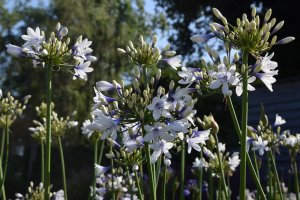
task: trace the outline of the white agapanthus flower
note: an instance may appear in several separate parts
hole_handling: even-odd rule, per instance
[[[195,150],[200,152],[201,150],[200,146],[198,145],[199,143],[204,144],[205,144],[205,140],[208,140],[209,138],[209,132],[204,132],[204,133],[198,136],[194,137],[195,135],[194,133],[191,138],[187,138],[186,141],[188,144],[188,153],[191,153],[192,148],[196,149]]]
[[[193,166],[192,167],[201,169],[202,168],[208,168],[209,167],[205,161],[204,158],[199,159],[197,156],[194,163],[193,161]]]
[[[286,123],[286,122],[282,117],[277,114],[276,115],[276,119],[274,124],[273,127],[275,127]]]
[[[160,153],[156,154],[156,156],[160,156],[162,152],[163,153],[169,158],[172,158],[172,156],[169,151],[169,148],[170,150],[173,146],[173,143],[167,142],[165,140],[161,140],[158,145],[159,145],[158,150],[154,150]],[[154,149],[152,144],[151,146],[150,144],[150,148],[153,148]]]
[[[263,141],[262,140],[261,136],[260,136],[256,139],[258,139],[258,141],[254,141],[251,143],[255,146],[252,149],[253,151],[258,150],[260,155],[263,155],[264,153],[264,151],[270,151],[270,149],[271,148],[267,147],[268,142],[267,140]]]
[[[92,72],[94,69],[90,67],[89,67],[91,63],[90,61],[85,62],[82,60],[81,60],[78,66],[74,66],[74,69],[75,73],[73,77],[73,81],[74,80],[78,78],[84,79],[86,82],[88,78],[87,79],[87,75],[86,73]]]
[[[262,66],[261,70],[264,72],[267,72],[274,71],[274,69],[278,67],[278,63],[274,61],[271,61],[271,60],[274,55],[274,51],[272,54],[268,56],[268,54],[267,52],[264,58],[263,56],[262,62],[261,60]]]
[[[86,127],[91,124],[91,121],[89,120],[85,120],[85,122],[83,122],[83,127],[81,127],[82,133],[83,134],[87,134],[88,139],[92,134],[94,131],[94,130],[87,129]]]
[[[74,46],[72,49],[76,50],[76,54],[74,54],[78,57],[80,57],[84,59],[85,60],[87,59],[85,55],[92,52],[93,50],[90,48],[89,47],[92,43],[92,41],[88,41],[87,37],[86,39],[82,40],[78,45]]]
[[[45,42],[45,37],[41,35],[41,32],[38,26],[35,31],[32,28],[28,27],[27,30],[27,34],[29,35],[24,35],[20,36],[26,41],[27,41],[23,46],[23,47],[32,49],[31,48],[32,46],[36,46],[35,47],[38,51],[40,47],[40,45],[44,40]]]
[[[275,71],[268,71],[270,72],[262,73],[258,73],[254,74],[254,76],[260,79],[266,86],[271,92],[273,92],[272,85],[272,84],[276,82],[276,79],[272,76],[277,75],[277,72]]]
[[[241,95],[243,92],[243,81],[242,83],[241,79],[238,80],[241,80],[237,83],[236,88],[236,92],[237,96],[241,96]],[[247,90],[249,91],[253,91],[256,89],[251,85],[249,84],[253,82],[257,79],[256,78],[255,76],[251,76],[247,81],[248,81]],[[235,75],[237,78],[241,75],[240,74],[236,72]]]
[[[295,147],[295,145],[298,141],[296,137],[292,135],[291,135],[287,138],[286,139],[286,145],[290,145],[291,147]]]
[[[95,164],[95,168],[97,171],[97,176],[101,176],[107,171],[112,168],[110,167],[112,166],[104,167],[99,165],[95,163],[94,166]]]
[[[220,87],[222,84],[222,92],[225,96],[227,94],[229,90],[229,85],[227,84],[235,85],[238,83],[239,79],[236,77],[234,75],[236,69],[235,65],[230,67],[230,68],[227,72],[227,68],[223,63],[219,65],[218,66],[218,72],[212,70],[208,70],[209,75],[216,80],[210,83],[209,87],[212,89],[216,89]]]
[[[93,123],[89,125],[86,126],[87,129],[94,130],[94,131],[97,130],[105,131],[102,133],[101,140],[103,140],[109,136],[110,134],[112,140],[116,140],[117,134],[117,130],[118,132],[119,128],[118,124],[120,123],[121,119],[117,119],[109,117],[110,116],[101,115],[94,119]]]
[[[107,97],[104,95],[94,87],[94,91],[96,95],[97,96],[93,97],[93,100],[95,104],[92,108],[92,110],[94,110],[98,108],[102,105],[102,103],[100,99],[103,98],[106,102],[107,103],[115,101],[116,99],[109,97]]]
[[[175,56],[177,57],[173,57],[168,59],[160,59],[163,61],[170,65],[170,66],[176,70],[178,69],[176,68],[182,66],[180,62],[181,62],[181,59],[179,57],[181,56]]]
[[[202,74],[201,69],[185,67],[182,67],[181,70],[183,71],[179,71],[178,74],[182,79],[177,83],[181,84],[190,84],[197,80],[203,79],[202,78]],[[200,76],[196,76],[194,73],[196,72],[200,72]]]
[[[218,146],[220,152],[225,152],[225,145],[227,144],[223,143],[225,144],[219,143]]]
[[[172,116],[167,110],[171,108],[172,107],[172,103],[171,102],[167,102],[168,97],[168,93],[161,98],[159,97],[154,97],[152,101],[152,104],[150,104],[146,107],[150,110],[153,111],[153,118],[156,120],[158,120],[160,117],[162,115],[167,118],[172,118]]]
[[[165,126],[164,128],[160,122],[157,122],[154,126],[154,127],[147,125],[144,127],[147,132],[147,133],[144,137],[144,141],[147,142],[148,142],[153,139],[153,148],[155,151],[159,151],[160,137],[164,140],[167,141],[173,141],[174,139],[175,138],[171,135],[167,133],[171,128],[170,126]]]
[[[60,190],[54,194],[55,198],[55,200],[64,200],[65,199],[64,196],[64,191],[62,190]]]
[[[171,122],[171,121],[166,123],[171,127],[170,131],[171,133],[175,138],[178,137],[182,140],[184,139],[184,133],[187,133],[188,131],[188,129],[190,125],[187,118],[185,118],[183,119]]]
[[[229,163],[229,168],[234,171],[235,171],[236,167],[240,164],[239,154],[240,153],[237,152],[233,153],[231,157],[230,156],[228,161]]]

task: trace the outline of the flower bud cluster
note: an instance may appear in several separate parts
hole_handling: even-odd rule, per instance
[[[91,64],[89,63],[97,60],[97,57],[85,55],[93,51],[89,46],[93,43],[87,39],[82,40],[82,36],[78,37],[73,47],[69,48],[70,42],[70,38],[67,38],[63,43],[62,38],[67,35],[68,31],[66,27],[61,28],[60,22],[56,26],[56,31],[51,33],[47,41],[45,37],[45,33],[37,27],[35,31],[32,28],[28,27],[27,30],[28,35],[22,35],[22,38],[27,42],[21,47],[23,48],[11,44],[7,45],[7,52],[15,56],[21,57],[25,57],[33,59],[33,66],[34,68],[47,66],[50,65],[58,67],[66,70],[74,75],[73,79],[80,78],[87,80],[86,72],[90,72],[94,69],[87,67]],[[72,67],[76,73],[73,73],[66,67]]]
[[[74,121],[71,121],[70,118],[74,116],[76,113],[76,111],[71,114],[71,115],[66,117],[66,119],[62,118],[64,117],[58,118],[57,112],[56,114],[53,110],[52,112],[51,119],[51,131],[54,136],[59,137],[65,134],[65,132],[74,127],[78,125],[78,122]],[[40,142],[45,141],[46,137],[46,120],[45,116],[46,112],[46,104],[42,102],[40,106],[36,108],[37,114],[43,121],[43,123],[39,122],[40,121],[33,120],[33,123],[38,126],[34,127],[30,127],[29,130],[34,133],[32,133],[31,136]],[[52,108],[54,107],[54,103],[52,102],[51,101]]]
[[[34,186],[33,182],[30,182],[30,186],[28,188],[28,193],[23,196],[22,194],[18,193],[15,194],[16,198],[16,200],[44,200],[45,195],[44,194],[45,190],[43,186],[43,183],[40,183],[39,186],[34,187]],[[49,196],[49,198],[52,199],[64,199],[64,192],[63,190],[59,190],[58,192],[51,193],[50,191]],[[52,184],[51,187],[52,189]]]
[[[281,44],[285,44],[294,40],[294,37],[288,37],[281,40],[277,42],[277,36],[273,35],[283,26],[283,21],[280,22],[273,28],[276,22],[276,18],[270,19],[272,11],[271,9],[268,10],[264,18],[264,21],[261,23],[258,15],[256,15],[256,9],[257,8],[253,7],[252,14],[252,19],[248,19],[246,14],[243,14],[242,19],[237,18],[236,26],[232,25],[228,23],[226,18],[222,15],[218,9],[213,8],[214,15],[222,21],[223,25],[214,22],[209,24],[209,27],[213,33],[213,35],[196,35],[190,38],[196,42],[201,42],[207,40],[211,38],[216,37],[230,44],[233,48],[238,49],[247,49],[253,54],[258,55],[263,52],[269,51],[274,45]]]
[[[176,69],[176,68],[181,66],[180,62],[182,61],[178,57],[174,57],[169,59],[162,59],[162,56],[173,56],[177,53],[174,51],[169,51],[170,45],[168,44],[161,52],[158,47],[156,47],[157,40],[158,40],[156,36],[155,35],[151,43],[146,43],[144,40],[142,34],[139,39],[139,43],[138,47],[135,48],[132,42],[130,40],[129,42],[129,46],[126,47],[126,50],[119,48],[118,49],[119,52],[128,55],[132,62],[134,64],[141,67],[149,67],[156,64],[160,61],[163,61],[167,63],[172,67]]]
[[[28,95],[24,97],[21,101],[15,99],[10,93],[10,92],[7,93],[7,97],[3,97],[1,88],[0,91],[0,127],[4,129],[5,129],[6,125],[6,117],[8,117],[8,126],[10,126],[18,116],[22,115],[22,113],[25,109],[29,99],[31,98],[31,95]]]

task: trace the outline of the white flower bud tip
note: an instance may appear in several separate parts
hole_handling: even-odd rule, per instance
[[[117,50],[121,53],[127,54],[126,53],[126,51],[124,49],[118,48]]]
[[[214,14],[215,14],[215,16],[221,20],[222,20],[222,16],[223,17],[219,10],[215,8],[212,9]]]
[[[43,49],[41,53],[41,55],[46,56],[48,55],[48,51],[45,49]]]
[[[136,164],[134,164],[132,168],[133,171],[137,171],[139,168],[140,167]]]
[[[167,157],[164,161],[164,163],[166,166],[170,166],[171,164],[171,160],[168,158]]]

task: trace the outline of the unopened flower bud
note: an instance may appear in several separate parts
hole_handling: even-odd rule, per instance
[[[61,38],[65,36],[66,34],[67,36],[68,31],[69,30],[65,27],[61,29],[59,33],[58,38]]]
[[[227,23],[227,19],[224,17],[222,17],[222,21],[224,25],[225,25],[229,24]]]
[[[202,58],[201,61],[204,66],[206,66],[206,62],[205,59]]]
[[[164,161],[164,163],[166,166],[170,166],[171,164],[171,160],[168,158],[167,157]]]
[[[226,94],[226,96],[230,96],[228,97],[232,96],[232,92],[233,91],[229,90],[228,91]]]
[[[211,53],[214,58],[220,62],[220,58],[218,53],[216,52],[218,51],[212,50]]]
[[[246,67],[244,63],[241,67],[241,73],[244,74],[245,72]]]
[[[254,19],[256,14],[256,9],[255,5],[252,9],[251,16],[252,14],[252,19]]]
[[[238,61],[239,59],[238,53],[235,53],[234,56],[235,61]]]
[[[237,18],[237,23],[236,21],[238,28],[241,24],[241,22],[239,18]]]
[[[133,86],[134,84],[134,89],[136,92],[139,88],[139,83],[137,79],[135,79],[134,82]]]
[[[140,35],[139,40],[141,46],[142,46],[144,42],[143,37],[144,36]]]
[[[253,21],[251,21],[249,25],[250,30],[254,30],[256,27],[256,23]]]
[[[157,36],[155,35],[152,41],[152,46],[153,48],[156,44],[158,40]]]
[[[180,144],[177,148],[177,153],[179,153],[182,149],[181,145]]]
[[[169,47],[170,49],[170,44],[168,44],[168,46],[167,44],[163,50],[163,52],[168,51]]]
[[[211,55],[211,49],[209,45],[207,43],[206,46],[206,50],[209,55]]]
[[[216,122],[213,120],[211,120],[211,128],[212,126],[211,133],[213,134],[217,134],[219,131],[219,127],[217,123],[218,122]]]
[[[209,138],[207,141],[207,148],[211,150],[213,150],[215,147],[215,143],[216,143],[214,138],[212,134],[211,135],[210,133]]]
[[[59,31],[61,26],[60,22],[58,22],[56,26],[56,33],[58,33],[58,31]]]
[[[290,42],[294,40],[296,38],[292,37],[287,37],[275,43],[278,44],[285,44]]]
[[[133,171],[137,171],[139,168],[140,167],[136,164],[134,164],[132,168]]]
[[[160,80],[161,74],[161,69],[159,69],[156,74],[156,83]]]
[[[276,43],[277,37],[276,35],[272,38],[271,43],[270,45],[274,45]]]
[[[264,23],[265,23],[269,20],[272,13],[272,9],[269,9],[266,14],[264,19]]]
[[[214,14],[215,14],[215,16],[221,20],[222,20],[222,16],[223,17],[219,10],[215,8],[212,9]]]
[[[144,111],[142,109],[140,112],[140,120],[143,121],[144,121]]]
[[[118,48],[116,49],[121,53],[127,54],[126,53],[126,51],[124,49]]]
[[[282,21],[278,23],[272,32],[272,34],[276,33],[280,28],[281,30],[282,25],[283,27],[284,21]]]
[[[247,19],[247,15],[244,13],[242,16],[242,20],[245,22]]]
[[[215,27],[211,24],[209,24],[210,29],[216,36],[217,34],[217,32]]]

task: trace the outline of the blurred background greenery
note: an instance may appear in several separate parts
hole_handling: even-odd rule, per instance
[[[77,113],[74,119],[79,122],[79,126],[66,134],[63,140],[66,163],[67,181],[70,199],[86,199],[92,179],[93,157],[93,142],[81,133],[80,127],[84,120],[90,118],[89,114],[94,94],[93,88],[96,82],[102,80],[110,81],[124,79],[129,85],[134,67],[127,57],[118,53],[116,48],[125,48],[129,40],[137,42],[139,35],[143,35],[146,41],[151,41],[153,35],[164,36],[163,44],[158,41],[158,46],[163,48],[167,39],[174,50],[183,57],[185,67],[199,67],[203,56],[207,58],[205,50],[205,43],[193,43],[189,38],[195,34],[203,34],[209,32],[208,24],[213,21],[219,22],[213,14],[211,8],[216,6],[230,23],[235,24],[236,17],[241,17],[245,11],[250,17],[251,8],[255,5],[262,20],[267,9],[272,8],[273,12],[272,16],[276,16],[278,22],[285,19],[284,28],[277,33],[279,39],[289,36],[295,36],[296,40],[283,48],[274,47],[275,57],[280,67],[280,73],[276,78],[282,80],[299,75],[297,51],[299,46],[297,38],[299,31],[299,26],[295,24],[298,14],[297,8],[292,0],[285,0],[283,4],[280,0],[252,1],[228,0],[191,0],[187,1],[177,0],[148,0],[154,7],[152,12],[146,11],[144,0],[61,0],[38,1],[22,0],[9,1],[0,0],[0,87],[4,93],[9,91],[19,99],[28,94],[32,95],[25,113],[11,126],[11,155],[9,160],[6,184],[7,196],[12,199],[16,192],[24,193],[31,180],[37,185],[40,179],[40,156],[39,145],[30,135],[28,128],[34,126],[31,120],[38,119],[34,109],[45,100],[45,89],[46,71],[40,68],[34,69],[30,60],[18,58],[14,58],[7,54],[5,45],[9,43],[20,46],[24,43],[20,36],[26,33],[27,27],[38,27],[45,32],[47,39],[58,21],[68,28],[72,45],[80,34],[92,41],[93,55],[99,59],[91,65],[95,70],[88,75],[88,81],[80,80],[72,81],[72,75],[63,71],[54,71],[53,76],[53,91],[52,100],[56,105],[54,110],[61,116],[69,116],[75,109]],[[220,126],[220,140],[233,150],[239,145],[228,110],[221,94],[203,98],[198,94],[197,115],[201,118],[212,113]],[[62,188],[59,156],[56,140],[53,140],[51,179],[55,191]],[[160,84],[167,88],[171,80],[179,81],[176,71],[163,64],[149,68],[150,75],[154,76],[158,68],[163,69]],[[222,44],[213,40],[208,43],[214,48],[224,52]],[[240,114],[240,99],[234,97],[238,118]],[[187,168],[198,154],[192,154],[188,159]],[[179,170],[179,160],[174,159],[174,168]],[[253,57],[249,62],[254,62]]]

